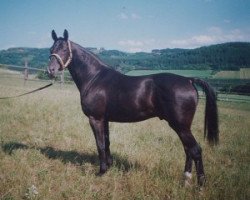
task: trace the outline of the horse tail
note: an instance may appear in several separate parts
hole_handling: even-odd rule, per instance
[[[194,77],[193,82],[202,88],[205,93],[206,97],[205,115],[204,126],[204,137],[208,139],[209,143],[209,144],[214,145],[218,143],[219,141],[219,137],[218,118],[218,113],[216,99],[216,94],[212,87],[206,82],[200,79]]]

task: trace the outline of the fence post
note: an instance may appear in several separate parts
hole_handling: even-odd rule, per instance
[[[28,72],[29,74],[28,69],[28,62],[29,61],[25,60],[24,74],[24,86],[25,86],[28,79]]]

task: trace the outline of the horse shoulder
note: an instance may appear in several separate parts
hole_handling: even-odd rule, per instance
[[[81,95],[81,103],[82,109],[85,115],[89,116],[93,116],[97,118],[103,116],[105,112],[105,110],[107,103],[107,96],[106,92],[104,88],[100,86],[96,86],[92,88],[91,89],[87,94],[85,94]]]

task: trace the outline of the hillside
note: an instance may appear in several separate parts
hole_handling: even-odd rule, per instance
[[[20,47],[18,48],[12,48],[5,50],[0,51],[0,63],[3,64],[16,65],[23,66],[26,59],[28,62],[30,67],[38,68],[42,68],[47,65],[49,57],[49,49],[47,48],[24,48]]]
[[[91,48],[87,48],[96,54],[105,62],[114,68],[121,71],[126,72],[135,69],[149,69],[153,70],[160,69],[164,70],[185,69],[208,69],[217,71],[224,70],[238,70],[243,67],[246,68],[250,68],[250,43],[244,42],[234,42],[232,43],[227,43],[214,45],[192,49],[156,49],[149,53],[142,52],[134,53],[128,53],[115,50],[110,50]],[[49,54],[49,49],[47,48],[40,49],[34,48],[12,48],[0,51],[0,64],[24,65],[24,60],[28,60],[29,66],[33,67],[44,68],[48,62]]]

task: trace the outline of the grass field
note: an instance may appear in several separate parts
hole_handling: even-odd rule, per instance
[[[212,70],[134,70],[129,72],[128,71],[127,75],[136,76],[142,75],[146,75],[160,73],[172,73],[188,77],[193,77],[208,78],[212,77]]]
[[[220,132],[220,145],[214,148],[209,147],[203,138],[204,101],[200,100],[192,129],[195,136],[203,149],[204,163],[207,176],[207,184],[201,193],[197,188],[195,172],[192,186],[188,189],[182,186],[182,173],[184,165],[184,153],[181,143],[176,135],[169,127],[166,122],[154,118],[140,123],[124,124],[110,123],[111,139],[111,149],[114,159],[114,164],[108,172],[102,177],[95,176],[99,168],[98,158],[94,138],[87,119],[81,111],[78,91],[74,85],[66,85],[62,90],[58,85],[34,94],[16,99],[0,100],[0,200],[27,199],[42,199],[47,200],[76,199],[146,199],[150,200],[175,199],[250,199],[250,125],[249,121],[250,115],[250,104],[242,103],[219,102]],[[10,95],[23,92],[44,85],[44,83],[31,82],[23,86],[23,80],[12,81],[5,78],[0,78],[0,96]]]

